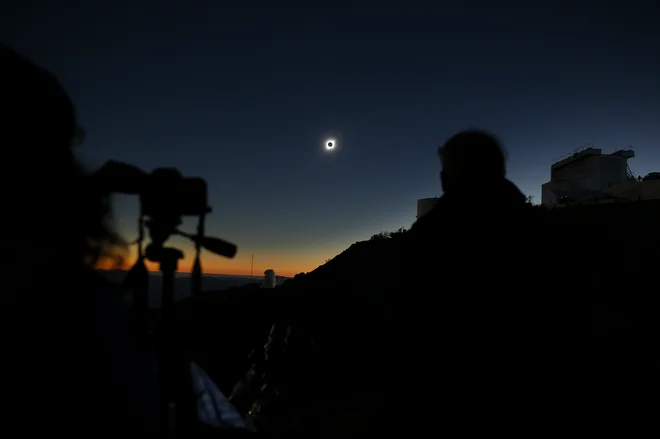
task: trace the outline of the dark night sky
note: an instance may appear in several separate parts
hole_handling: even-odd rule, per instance
[[[0,16],[0,39],[56,74],[73,97],[88,136],[79,154],[91,168],[110,158],[131,162],[148,170],[161,166],[178,166],[186,175],[206,177],[215,214],[209,219],[209,232],[236,242],[241,248],[234,262],[207,255],[205,267],[217,272],[249,272],[251,254],[255,254],[255,273],[271,267],[283,275],[312,269],[353,243],[381,230],[409,226],[416,215],[416,199],[441,194],[435,148],[457,130],[474,126],[490,129],[501,137],[509,153],[509,176],[523,191],[540,201],[540,185],[548,179],[551,161],[589,142],[607,151],[632,145],[638,156],[629,163],[638,175],[660,170],[660,48],[659,11],[653,2],[593,2],[594,8],[578,7],[575,2],[531,2],[535,6],[507,8],[500,2],[442,2],[444,8],[403,10],[363,7],[242,9],[226,9],[226,2],[136,1],[11,1]],[[136,200],[118,198],[116,207],[120,229],[131,238]],[[333,154],[324,153],[321,142],[330,135],[340,142]]]

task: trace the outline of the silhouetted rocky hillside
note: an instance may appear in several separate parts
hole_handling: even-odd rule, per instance
[[[365,411],[381,412],[387,384],[392,378],[391,373],[412,374],[411,370],[388,365],[400,347],[407,340],[394,339],[385,326],[364,324],[369,315],[373,317],[388,298],[383,292],[389,280],[399,275],[396,257],[405,233],[389,238],[357,242],[325,264],[306,274],[299,274],[278,289],[263,289],[253,285],[209,293],[179,303],[182,343],[227,393],[249,368],[248,354],[253,348],[261,349],[272,323],[286,321],[314,325],[325,356],[303,361],[295,376],[306,383],[305,416],[320,419],[342,406],[347,417],[363,419]],[[592,377],[606,377],[622,371],[644,384],[647,398],[656,388],[659,362],[657,347],[659,329],[653,305],[657,279],[653,271],[658,266],[660,235],[660,202],[643,202],[638,203],[577,206],[549,210],[537,208],[542,227],[529,238],[550,254],[550,266],[541,266],[530,283],[529,294],[547,294],[551,298],[562,298],[559,306],[569,311],[557,317],[556,327],[567,328],[566,315],[570,316],[575,324],[574,340],[583,340],[579,352],[571,360],[577,362],[580,355],[588,354]],[[590,281],[592,289],[580,290],[568,283],[566,273],[576,273]],[[407,291],[397,291],[402,300],[411,300]],[[418,350],[422,364],[429,352]],[[374,407],[365,409],[364,404]]]

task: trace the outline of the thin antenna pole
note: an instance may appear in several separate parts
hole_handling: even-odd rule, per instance
[[[250,277],[253,277],[253,273],[254,261],[254,254],[252,255],[251,266],[251,272]]]

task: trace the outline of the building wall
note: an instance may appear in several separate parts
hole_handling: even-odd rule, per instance
[[[621,201],[654,200],[660,199],[660,180],[649,180],[641,182],[637,180],[630,180],[618,185],[614,185],[606,191],[616,197]]]
[[[601,155],[601,149],[588,149],[575,156],[561,161],[551,167],[551,180],[542,186],[542,204],[557,204],[557,197],[553,194],[552,189],[573,190],[585,190],[609,192],[615,186],[628,183],[627,172],[627,155]],[[629,186],[613,190],[618,192],[629,191]]]
[[[591,156],[584,156],[560,167],[554,169],[552,173],[552,180],[557,182],[566,180],[575,181],[579,180],[583,182],[582,184],[591,186],[592,182],[589,181],[597,171],[596,167],[597,161]]]
[[[583,179],[577,180],[568,180],[554,181],[548,182],[542,185],[542,204],[555,204],[558,202],[557,197],[553,191],[554,190],[577,190],[587,188],[588,182]]]
[[[541,203],[545,205],[546,204],[556,204],[558,201],[556,195],[551,190],[556,188],[554,182],[548,182],[542,185],[541,198],[542,198]]]
[[[637,180],[630,180],[628,181],[613,185],[605,189],[604,188],[604,192],[614,196],[618,199],[622,201],[629,200],[636,200],[640,194],[641,187],[641,183]]]
[[[625,181],[626,180],[627,160],[614,156],[600,156],[598,163],[598,174],[600,187],[604,189]]]
[[[555,182],[570,181],[576,188],[595,190],[601,190],[613,184],[619,183],[626,180],[627,162],[625,158],[619,156],[603,155],[586,155],[558,167],[552,168],[551,173],[551,181]]]
[[[582,190],[586,189],[593,190],[600,190],[599,186],[593,184],[593,179],[586,177],[579,178],[548,182],[542,185],[542,204],[554,204],[558,202],[557,197],[553,191],[554,190]]]

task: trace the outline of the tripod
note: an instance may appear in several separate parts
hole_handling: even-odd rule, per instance
[[[171,438],[178,429],[176,424],[177,412],[176,401],[179,393],[177,383],[183,382],[181,363],[176,347],[174,306],[175,292],[174,283],[180,260],[184,258],[184,253],[179,249],[165,246],[166,241],[174,234],[190,238],[195,243],[196,255],[191,278],[193,296],[201,292],[201,272],[200,253],[202,248],[226,257],[233,257],[237,251],[235,246],[222,240],[203,236],[204,215],[200,215],[197,235],[190,235],[182,232],[177,229],[181,222],[180,218],[145,219],[142,215],[139,219],[138,259],[123,285],[133,289],[134,297],[134,306],[133,310],[137,331],[143,337],[148,334],[142,330],[147,328],[150,313],[148,303],[148,273],[145,263],[145,259],[159,264],[159,269],[162,274],[162,299],[155,339],[156,343],[163,432]],[[145,227],[152,242],[143,248]]]
[[[141,220],[141,227],[146,225],[152,242],[146,247],[146,251],[141,256],[142,262],[145,258],[159,264],[159,269],[162,274],[162,286],[161,305],[156,334],[157,355],[161,410],[162,427],[167,436],[171,438],[176,428],[176,389],[174,384],[179,381],[177,363],[178,359],[174,347],[174,284],[179,262],[184,256],[183,252],[179,249],[163,246],[169,237],[176,232],[176,228],[180,223],[181,219],[173,219],[156,221],[152,219],[145,222]]]

